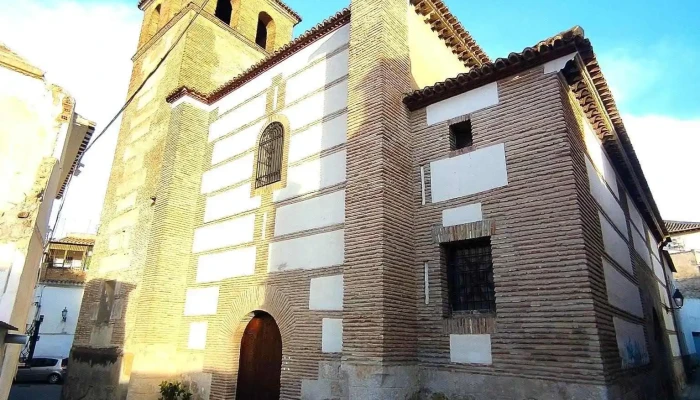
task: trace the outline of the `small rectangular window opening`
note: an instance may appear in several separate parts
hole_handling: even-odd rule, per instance
[[[493,269],[490,237],[482,238],[450,243],[443,245],[447,266],[449,298],[452,311],[464,311],[495,312],[496,308],[493,275]]]
[[[451,150],[457,150],[472,146],[473,142],[472,128],[471,119],[450,125],[450,140]]]
[[[101,295],[100,300],[97,317],[97,323],[108,323],[110,318],[114,302],[116,285],[116,281],[112,280],[104,282]]]

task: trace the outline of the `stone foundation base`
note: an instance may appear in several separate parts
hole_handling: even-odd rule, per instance
[[[306,400],[481,400],[631,400],[650,398],[638,390],[626,390],[620,385],[596,385],[502,376],[476,374],[443,370],[427,369],[415,366],[393,366],[385,367],[341,364],[341,362],[321,362],[319,368],[318,380],[303,380],[301,399]],[[654,393],[656,389],[650,387],[638,388],[643,392]],[[644,381],[646,375],[642,373],[634,379]]]

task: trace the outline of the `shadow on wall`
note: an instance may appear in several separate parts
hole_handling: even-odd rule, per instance
[[[127,308],[129,297],[135,285],[112,280],[94,279],[86,284],[81,311],[89,310],[90,319],[81,320],[76,330],[76,337],[82,336],[81,340],[76,340],[70,352],[68,372],[62,391],[62,399],[69,400],[126,398],[126,387],[128,383],[132,357],[126,357],[122,350],[125,340],[125,329],[124,313]],[[87,342],[90,345],[81,345]]]

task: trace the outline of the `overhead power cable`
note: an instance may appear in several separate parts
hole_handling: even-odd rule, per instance
[[[106,132],[133,101],[139,93],[145,86],[148,81],[158,70],[164,63],[168,57],[194,22],[211,0],[205,0],[192,18],[154,68],[145,78],[135,91],[131,94],[123,105],[109,122],[92,141],[88,144],[86,148],[79,157],[76,163],[76,169],[80,167],[82,159],[85,155],[92,147]],[[53,239],[60,216],[67,199],[68,194],[68,190],[75,174],[70,174],[66,183],[63,199],[59,207],[51,232],[50,239]],[[48,240],[46,245],[48,248]],[[43,250],[46,252],[46,248]]]

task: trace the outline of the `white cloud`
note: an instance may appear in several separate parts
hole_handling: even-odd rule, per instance
[[[627,102],[631,102],[643,95],[657,84],[662,77],[661,70],[658,60],[651,58],[644,59],[644,62],[640,62],[638,55],[622,49],[616,49],[600,56],[599,61],[606,78],[618,104],[622,105]]]
[[[664,116],[639,116],[625,115],[623,119],[655,199],[664,219],[700,221],[700,182],[699,178],[700,168],[700,119],[682,120]]]
[[[0,0],[0,41],[46,72],[47,80],[64,88],[75,97],[78,112],[85,117],[97,122],[96,134],[104,127],[125,101],[132,66],[131,57],[135,53],[142,16],[134,2],[122,3],[103,2],[82,4],[75,1],[51,0]],[[98,223],[109,176],[119,125],[118,120],[82,160],[85,166],[81,175],[73,179],[62,214],[57,233],[93,231]]]

